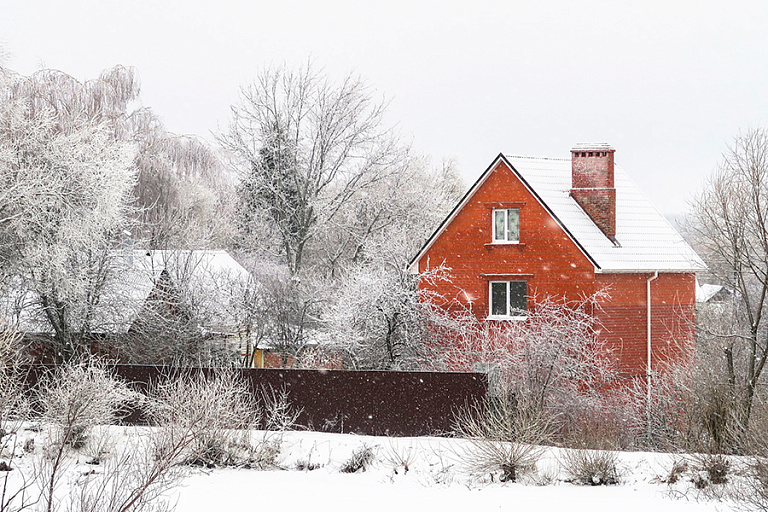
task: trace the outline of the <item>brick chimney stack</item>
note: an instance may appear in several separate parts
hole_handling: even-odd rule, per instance
[[[615,150],[607,144],[578,144],[571,150],[572,156],[572,186],[570,194],[601,230],[612,242],[616,243],[616,191],[614,187],[614,156]]]

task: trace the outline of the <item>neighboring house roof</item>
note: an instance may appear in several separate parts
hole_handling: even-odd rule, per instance
[[[249,273],[225,251],[199,250],[136,250],[126,249],[112,253],[113,265],[111,275],[101,295],[93,317],[93,332],[126,333],[134,323],[146,301],[159,282],[165,272],[173,284],[185,280],[187,286],[210,311],[207,320],[211,321],[205,328],[216,330],[231,330],[237,326],[237,321],[227,307],[231,302],[231,284],[235,281],[243,283],[249,279]],[[51,331],[40,310],[34,293],[17,286],[1,301],[5,306],[1,312],[6,316],[5,322],[20,331],[42,333]]]
[[[234,281],[245,282],[251,277],[248,272],[224,250],[133,250],[128,253],[124,252],[116,270],[114,288],[118,297],[129,295],[132,300],[126,301],[120,315],[117,332],[127,332],[137,317],[142,307],[165,271],[172,283],[182,285],[194,292],[196,301],[207,311],[207,328],[219,331],[232,330],[237,324],[237,320],[226,310],[232,298],[230,292]]]
[[[696,271],[706,269],[705,264],[617,164],[614,168],[614,177],[616,192],[616,245],[602,232],[587,214],[570,195],[572,172],[571,159],[560,159],[514,156],[505,156],[500,154],[475,183],[454,209],[427,241],[408,267],[415,272],[419,260],[481,186],[501,161],[506,163],[567,233],[584,254],[591,260],[598,272]]]
[[[697,303],[706,303],[712,300],[721,290],[725,290],[723,286],[712,284],[699,284],[697,281],[695,295]]]

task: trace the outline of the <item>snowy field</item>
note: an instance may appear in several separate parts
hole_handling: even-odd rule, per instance
[[[520,483],[500,483],[487,477],[472,477],[464,470],[461,459],[466,444],[459,440],[435,438],[389,438],[317,433],[292,433],[286,438],[281,465],[285,470],[271,471],[225,470],[193,471],[178,491],[178,512],[194,512],[212,510],[248,510],[255,505],[271,510],[358,511],[362,509],[405,511],[448,510],[554,510],[566,504],[571,511],[640,511],[731,510],[736,508],[731,502],[708,499],[687,480],[673,487],[660,482],[672,465],[673,457],[665,454],[645,453],[620,453],[622,477],[619,485],[593,487],[570,484],[562,480],[558,449],[547,449],[538,466],[537,474],[524,477]],[[340,473],[340,467],[363,445],[374,448],[376,460],[367,471],[351,474]],[[319,468],[308,472],[295,469],[300,462],[320,464]],[[405,474],[400,460],[410,458],[410,470]]]
[[[742,505],[721,497],[739,483],[738,468],[743,462],[733,458],[728,484],[710,485],[704,490],[696,489],[692,481],[696,475],[693,458],[688,459],[689,467],[674,486],[664,482],[675,460],[684,460],[678,455],[636,452],[619,453],[620,483],[607,486],[587,486],[570,483],[562,464],[565,451],[554,448],[543,449],[535,471],[519,478],[517,482],[499,482],[498,474],[469,474],[465,462],[469,444],[466,440],[438,438],[393,438],[309,432],[290,432],[285,434],[276,468],[265,470],[238,468],[187,468],[179,485],[165,495],[178,512],[269,510],[358,511],[362,509],[406,511],[447,510],[554,510],[565,505],[571,511],[711,511],[742,510]],[[76,495],[85,478],[97,478],[106,466],[93,464],[93,450],[73,451],[57,491],[64,511],[68,496]],[[39,459],[45,433],[26,430],[20,433],[18,445],[31,437],[36,439],[36,448],[27,452],[18,450],[9,484],[15,485],[22,474],[31,475]],[[127,439],[142,431],[136,427],[110,427],[111,453],[104,460],[131,445]],[[374,457],[368,468],[351,474],[340,471],[354,454],[369,447]]]

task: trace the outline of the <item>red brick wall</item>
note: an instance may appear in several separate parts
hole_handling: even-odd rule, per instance
[[[419,272],[423,274],[428,268],[444,264],[451,269],[452,282],[438,282],[432,285],[422,282],[421,287],[440,294],[450,304],[454,301],[470,307],[478,319],[484,320],[488,314],[488,280],[522,279],[528,282],[528,308],[535,308],[535,301],[550,297],[573,301],[607,288],[610,295],[603,303],[599,318],[601,325],[601,336],[616,353],[623,373],[627,376],[644,375],[646,370],[646,280],[653,274],[595,274],[594,266],[504,162],[500,162],[490,175],[419,261]],[[652,306],[653,366],[670,358],[680,357],[693,341],[695,278],[693,273],[659,274],[651,284]],[[493,208],[520,208],[520,244],[492,244],[492,212]],[[487,274],[500,274],[505,277],[491,278]]]
[[[653,273],[634,274],[597,274],[597,286],[609,292],[609,297],[602,305],[602,310],[597,314],[601,327],[601,338],[605,340],[618,356],[622,371],[628,378],[645,374],[647,363],[647,300],[646,283]],[[651,302],[652,370],[657,371],[666,362],[692,356],[695,331],[695,273],[660,273],[657,278],[651,281]]]

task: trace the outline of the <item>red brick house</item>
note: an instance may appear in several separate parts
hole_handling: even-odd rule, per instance
[[[441,263],[451,269],[451,283],[419,283],[423,291],[427,286],[454,305],[468,306],[479,320],[496,323],[520,320],[543,298],[577,301],[604,289],[608,292],[596,314],[600,338],[618,356],[620,369],[627,376],[644,375],[661,361],[691,351],[694,334],[696,271],[705,269],[704,263],[620,168],[614,164],[614,149],[605,144],[582,144],[571,150],[571,159],[534,158],[499,155],[485,171],[411,261],[409,270],[420,274]]]

